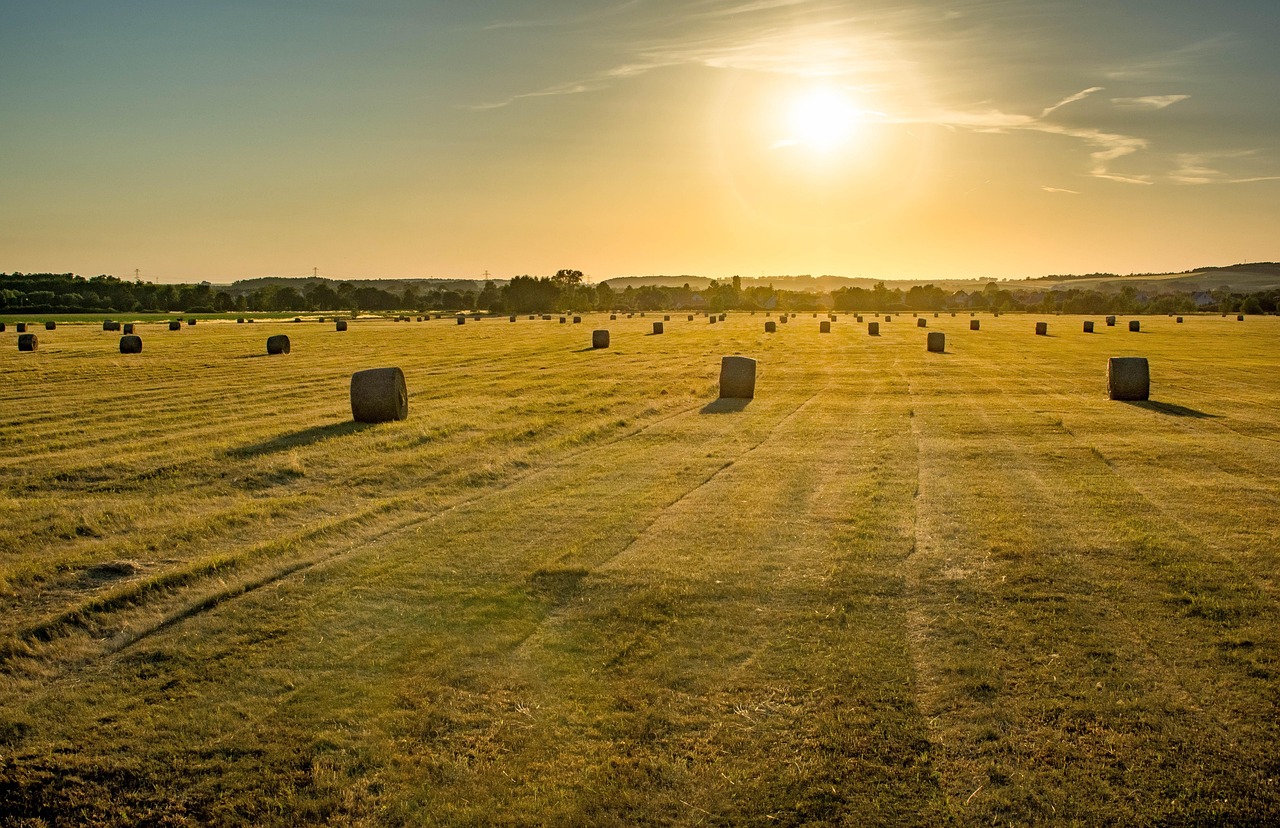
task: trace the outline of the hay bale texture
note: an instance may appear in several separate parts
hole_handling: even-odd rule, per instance
[[[1111,400],[1134,401],[1148,400],[1150,392],[1150,380],[1148,359],[1140,357],[1113,357],[1108,360],[1108,395]]]
[[[378,423],[405,420],[408,414],[407,388],[403,372],[398,366],[357,371],[351,376],[350,395],[353,420],[363,423]]]
[[[36,351],[38,348],[38,337],[33,333],[19,334],[17,343],[19,352],[30,351]]]
[[[592,345],[593,349],[599,349],[608,348],[610,343],[610,334],[609,330],[599,329],[592,332]]]
[[[719,382],[719,397],[724,398],[749,399],[754,398],[756,371],[756,360],[751,358],[739,356],[726,356],[722,358]]]
[[[288,336],[283,334],[269,336],[266,343],[267,353],[271,355],[286,354],[290,353],[290,341]]]
[[[927,339],[927,351],[933,353],[941,353],[945,352],[945,333],[938,331],[928,332]]]
[[[119,349],[121,354],[136,354],[142,352],[142,341],[140,337],[136,335],[128,334],[121,337],[119,343]]]

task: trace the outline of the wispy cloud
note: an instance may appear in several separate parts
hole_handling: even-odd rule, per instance
[[[1069,104],[1082,100],[1086,98],[1095,92],[1102,91],[1103,87],[1094,86],[1086,89],[1067,97],[1055,104],[1043,110],[1040,117],[1045,118],[1058,109]]]
[[[1042,186],[1041,188],[1044,192],[1059,194],[1079,194],[1078,191],[1069,189],[1046,186]]]
[[[1111,103],[1122,107],[1129,108],[1159,110],[1187,99],[1191,96],[1184,94],[1176,94],[1172,95],[1157,95],[1138,97],[1125,97],[1111,98]]]
[[[1180,153],[1175,156],[1176,169],[1169,175],[1169,180],[1175,183],[1184,185],[1241,184],[1280,180],[1280,176],[1242,176],[1229,174],[1218,168],[1220,162],[1226,160],[1250,158],[1256,156],[1256,152],[1247,150],[1222,152]]]

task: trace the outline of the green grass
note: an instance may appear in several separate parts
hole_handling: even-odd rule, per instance
[[[1272,824],[1278,820],[1276,526],[1280,472],[1274,355],[1280,320],[1144,317],[1142,334],[1049,315],[1049,337],[1033,336],[1034,315],[929,318],[926,331],[899,315],[874,338],[844,315],[827,335],[807,313],[766,336],[761,313],[714,325],[679,314],[655,337],[648,318],[405,323],[358,321],[345,334],[315,323],[142,325],[143,354],[120,356],[114,335],[88,323],[40,333],[40,351],[18,354],[11,329],[0,343],[0,810],[21,825],[368,824]],[[410,387],[410,419],[374,427],[350,423],[346,383],[355,369],[402,366]],[[1107,356],[1149,357],[1154,401],[1129,405],[1104,398]],[[746,406],[713,406],[719,356],[737,353],[759,359],[757,398]],[[293,353],[267,358],[265,337],[285,331]],[[947,332],[947,354],[924,352],[930,330]],[[612,348],[590,350],[594,327],[611,329]]]

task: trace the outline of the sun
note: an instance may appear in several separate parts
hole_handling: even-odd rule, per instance
[[[859,111],[845,92],[835,87],[819,87],[808,91],[793,101],[788,112],[787,125],[789,133],[782,145],[801,145],[818,151],[829,152],[847,144],[857,129]]]

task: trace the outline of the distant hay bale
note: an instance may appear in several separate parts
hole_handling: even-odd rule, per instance
[[[718,320],[719,319],[715,316],[713,315],[709,317],[709,324],[715,324]]]
[[[33,333],[25,333],[18,336],[17,344],[19,352],[28,351],[34,351],[38,349],[38,337]]]
[[[644,313],[646,312],[640,312],[639,315],[642,318],[644,318],[646,314]]]
[[[187,319],[187,326],[192,326],[196,325],[198,320],[194,318],[191,318]]]
[[[628,313],[626,318],[632,318],[634,317],[634,313]]]
[[[1140,322],[1137,320],[1131,320],[1128,325],[1129,332],[1140,332]]]
[[[574,316],[572,320],[574,324],[579,324],[582,320],[580,316]]]
[[[559,323],[562,324],[566,324],[567,322],[567,317],[563,316],[559,317]]]
[[[513,314],[509,316],[509,322],[514,324],[517,320],[517,315]]]
[[[687,321],[691,321],[690,322],[694,321],[695,316],[691,314],[687,316]]]
[[[408,401],[407,388],[403,371],[396,366],[358,371],[351,375],[350,393],[353,421],[364,423],[377,423],[406,420],[408,412]]]
[[[268,354],[286,354],[290,353],[290,341],[288,336],[283,334],[279,334],[268,337],[266,345]]]
[[[831,333],[831,322],[828,320],[824,320],[820,322],[820,333]]]
[[[321,316],[317,318],[317,322],[320,323],[324,323],[326,319],[322,316]],[[421,317],[420,318],[419,316],[418,321],[423,321]]]
[[[855,318],[857,323],[861,323],[865,320],[864,319],[862,315],[857,315]]]
[[[722,398],[753,399],[754,395],[756,374],[756,360],[751,358],[739,356],[726,356],[722,358],[719,383],[720,390],[718,395]]]
[[[104,332],[108,332],[117,330],[117,323],[111,320],[105,320],[102,325],[102,329]]]
[[[466,317],[463,315],[456,315],[456,325],[465,325],[466,321]]]
[[[544,321],[550,321],[552,317],[548,314],[545,314],[541,316],[541,320]]]
[[[918,313],[914,313],[912,314],[913,318],[917,318],[918,317]]]
[[[664,323],[660,322],[652,322],[653,327],[652,330],[653,334],[664,334]]]
[[[924,318],[917,318],[917,327],[923,328],[927,327],[927,320]]]
[[[119,343],[119,349],[121,354],[136,354],[142,352],[142,341],[140,337],[136,335],[129,334],[121,337]]]
[[[869,335],[874,336],[880,336],[880,322],[868,322],[868,331]]]
[[[1148,359],[1141,357],[1113,357],[1108,360],[1108,395],[1111,400],[1134,401],[1148,400],[1150,392],[1150,381]]]
[[[1037,322],[1035,325],[1035,334],[1038,335],[1043,336],[1047,335],[1047,323],[1043,322]]]
[[[255,318],[247,318],[247,323],[251,324],[255,322]]]
[[[244,324],[245,322],[245,318],[243,317],[239,317],[235,320],[237,324]]]
[[[1178,324],[1182,324],[1184,320],[1182,316],[1178,316],[1177,318],[1176,316],[1176,323]]]
[[[346,331],[348,328],[348,324],[346,320],[339,319],[335,321],[335,330],[339,332]]]
[[[725,313],[721,313],[720,315],[719,313],[719,321],[723,322],[726,321],[727,316]]]
[[[933,316],[934,316],[935,320],[937,318],[939,318],[939,313],[935,312]]]
[[[940,331],[933,331],[928,333],[927,338],[927,351],[934,353],[941,353],[945,352],[945,334]]]
[[[1094,333],[1094,321],[1083,321],[1083,333]]]
[[[4,322],[0,322],[0,332],[5,332],[6,328],[6,326]]]
[[[609,330],[599,329],[592,332],[592,349],[599,349],[608,348],[610,343],[610,334]]]
[[[969,329],[972,331],[976,331],[980,330],[980,320],[974,319],[970,319]]]
[[[181,330],[182,325],[180,321],[174,320],[169,322],[169,331],[176,331]]]
[[[671,318],[670,315],[664,315],[663,320],[664,321],[670,321]]]
[[[49,331],[56,330],[56,322],[52,321],[45,321],[45,329]]]
[[[764,329],[766,333],[772,333],[776,332],[777,328],[777,323],[772,320],[765,322]]]
[[[890,315],[886,315],[883,319],[883,321],[887,323],[892,321],[892,316]]]
[[[615,314],[610,314],[610,320],[613,321],[617,319],[617,315]]]
[[[1245,320],[1245,318],[1243,314],[1239,314],[1241,315],[1237,315],[1237,321],[1241,321],[1241,322]]]
[[[1115,326],[1116,322],[1116,316],[1110,315],[1105,317],[1105,321],[1106,325],[1110,327]]]

